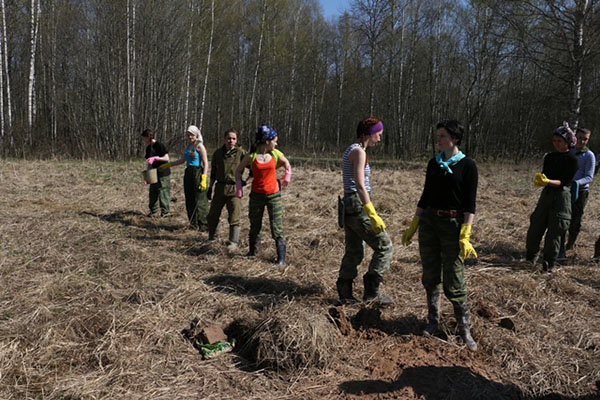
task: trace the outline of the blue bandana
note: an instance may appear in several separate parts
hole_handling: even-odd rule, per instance
[[[453,172],[450,167],[450,165],[452,165],[465,158],[465,154],[460,151],[455,155],[445,161],[443,159],[444,152],[443,151],[438,154],[435,156],[436,161],[440,167],[440,168],[444,169],[449,173],[453,173]]]
[[[258,128],[256,135],[256,141],[260,143],[264,143],[268,140],[270,140],[274,139],[277,135],[276,131],[272,128],[270,126],[264,125]]]

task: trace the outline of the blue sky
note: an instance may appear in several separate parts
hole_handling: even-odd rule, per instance
[[[349,8],[350,0],[319,0],[320,3],[323,9],[324,16],[327,20],[332,17],[340,15],[344,10]]]

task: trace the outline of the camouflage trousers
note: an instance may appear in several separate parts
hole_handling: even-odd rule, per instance
[[[185,170],[184,175],[184,191],[187,215],[191,226],[196,228],[203,229],[207,229],[207,219],[208,205],[207,192],[199,189],[203,170],[197,167],[188,166]]]
[[[422,283],[428,294],[436,291],[442,283],[445,296],[453,303],[459,304],[466,302],[467,294],[464,276],[464,263],[460,256],[459,238],[461,226],[463,222],[463,218],[452,218],[434,215],[426,211],[420,216],[419,227],[419,249],[423,268]]]
[[[150,185],[149,192],[149,208],[151,213],[154,214],[158,212],[159,205],[160,203],[161,215],[164,216],[169,215],[170,211],[170,205],[169,207],[170,197],[170,175],[165,176],[158,176],[158,182]]]
[[[268,212],[271,232],[271,235],[274,240],[285,240],[285,237],[283,227],[283,211],[281,197],[281,191],[268,195],[250,192],[249,209],[250,228],[249,237],[252,238],[258,237],[262,227],[262,222],[265,206]]]
[[[553,264],[556,259],[560,248],[561,238],[569,228],[571,216],[571,195],[569,187],[563,187],[557,188],[549,187],[545,187],[541,194],[535,209],[530,218],[530,225],[527,233],[526,242],[526,255],[527,259],[533,259],[540,249],[540,242],[545,233],[545,241],[543,255],[543,260]]]
[[[363,210],[358,195],[354,194],[344,198],[346,212],[344,219],[345,243],[345,252],[341,264],[339,272],[339,279],[344,280],[353,280],[358,274],[358,266],[363,260],[365,248],[365,243],[374,250],[366,275],[382,277],[390,267],[391,260],[393,253],[393,244],[387,232],[383,231],[379,233],[374,232],[369,218]]]

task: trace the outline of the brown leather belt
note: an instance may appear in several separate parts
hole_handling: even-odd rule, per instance
[[[427,210],[430,214],[435,215],[439,217],[456,218],[461,218],[464,216],[463,212],[456,210],[447,210],[431,208],[432,207],[428,208],[427,209]]]

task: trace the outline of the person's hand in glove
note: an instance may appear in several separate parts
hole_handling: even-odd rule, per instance
[[[151,157],[150,157],[146,159],[146,162],[150,165],[152,165],[155,161],[159,159],[161,157],[155,156]]]
[[[401,242],[404,246],[407,246],[411,244],[411,240],[415,233],[418,228],[420,218],[416,216],[415,215],[412,220],[410,225],[409,228],[404,231],[402,235]]]
[[[379,233],[385,230],[386,226],[384,222],[378,214],[377,214],[373,205],[371,201],[363,206],[363,209],[370,219],[371,225],[375,233]]]
[[[200,185],[198,187],[199,190],[204,191],[207,189],[207,176],[206,174],[202,174],[201,179]]]
[[[163,171],[168,168],[172,167],[174,165],[170,162],[163,164],[158,167],[159,172],[160,171]]]
[[[471,256],[474,258],[478,257],[476,252],[474,248],[470,242],[470,238],[472,226],[471,224],[462,224],[460,231],[459,241],[460,253],[460,257],[464,260]]]
[[[549,181],[549,179],[543,173],[537,172],[535,175],[534,182],[535,186],[544,187],[548,185]]]

